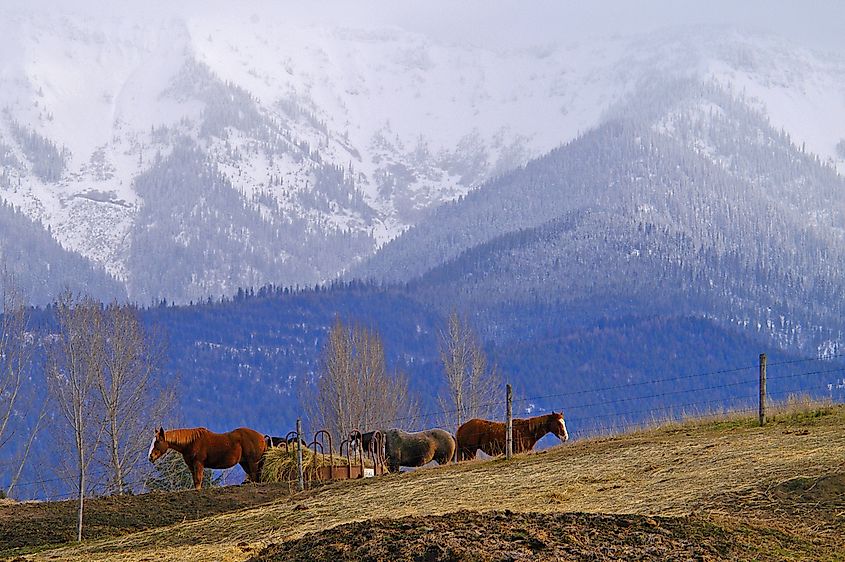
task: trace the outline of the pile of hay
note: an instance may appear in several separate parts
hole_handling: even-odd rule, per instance
[[[286,451],[284,447],[275,447],[267,449],[264,455],[262,471],[260,477],[260,482],[294,482],[298,480],[297,467],[297,449],[293,447]],[[327,466],[347,466],[351,463],[345,456],[337,454],[331,455],[319,453],[303,446],[302,452],[304,479],[309,482],[315,479],[317,469]],[[364,458],[365,467],[372,468],[373,464],[369,459]],[[354,456],[351,460],[353,466],[361,462]]]

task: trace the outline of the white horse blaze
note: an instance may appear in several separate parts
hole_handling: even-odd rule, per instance
[[[150,458],[152,455],[156,440],[156,438],[153,438],[151,442],[151,443],[148,454],[148,458]]]
[[[565,423],[563,419],[559,420],[563,434],[563,440],[568,440],[568,434]]]

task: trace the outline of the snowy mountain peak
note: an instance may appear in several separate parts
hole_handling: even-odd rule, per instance
[[[424,218],[429,211],[601,124],[620,102],[657,74],[710,79],[742,93],[805,148],[845,170],[841,132],[830,126],[832,115],[845,115],[845,67],[842,60],[784,46],[781,40],[718,28],[576,41],[543,42],[541,46],[495,49],[455,43],[395,26],[317,25],[256,12],[191,12],[133,19],[132,15],[17,11],[0,24],[0,149],[2,198],[46,225],[57,242],[102,266],[129,286],[130,295],[144,302],[159,298],[181,301],[226,292],[243,285],[312,283],[332,278]],[[173,272],[152,272],[148,257],[167,248],[186,256]]]

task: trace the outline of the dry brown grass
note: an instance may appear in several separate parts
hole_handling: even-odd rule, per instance
[[[344,523],[379,517],[442,514],[462,509],[482,511],[507,508],[515,511],[625,513],[673,516],[695,513],[718,517],[738,517],[758,514],[758,505],[745,510],[740,500],[758,501],[760,492],[797,477],[816,478],[845,470],[845,406],[804,409],[794,405],[774,413],[770,424],[760,429],[753,418],[736,416],[676,423],[620,436],[580,441],[534,454],[520,455],[508,462],[502,459],[471,462],[360,481],[336,483],[268,505],[123,537],[41,553],[37,557],[73,560],[117,559],[124,560],[180,560],[191,559],[244,560],[259,547]]]

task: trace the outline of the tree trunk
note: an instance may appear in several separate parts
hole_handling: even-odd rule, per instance
[[[83,517],[85,485],[84,452],[84,448],[80,445],[78,448],[79,472],[79,497],[77,529],[77,541],[81,543],[82,539]]]
[[[124,494],[124,487],[122,467],[121,465],[119,453],[118,431],[113,422],[112,426],[111,437],[111,454],[114,474],[113,475],[114,480],[113,491],[119,494]]]

